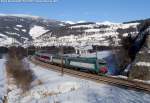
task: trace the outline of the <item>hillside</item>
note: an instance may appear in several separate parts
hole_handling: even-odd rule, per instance
[[[76,46],[96,45],[106,46],[110,46],[112,38],[115,43],[113,44],[118,47],[120,39],[119,36],[120,35],[127,36],[129,33],[133,35],[134,37],[137,33],[137,25],[140,23],[131,23],[127,24],[117,23],[100,23],[88,22],[84,22],[86,23],[81,23],[73,24],[69,25],[54,29],[45,33],[34,40],[33,44],[37,46],[39,45],[42,46],[51,46],[53,45],[58,46],[60,45],[71,46],[75,47]]]
[[[0,17],[0,46],[9,46],[13,44],[11,43],[15,43],[17,45],[22,45],[27,46],[30,42],[30,45],[41,46],[58,46],[62,45],[67,46],[74,46],[72,47],[80,46],[93,45],[108,46],[112,45],[112,41],[113,42],[113,46],[118,46],[120,45],[119,40],[120,42],[120,35],[126,36],[130,33],[134,37],[137,33],[137,25],[140,24],[135,22],[133,23],[113,23],[106,21],[108,22],[88,22],[80,21],[75,23],[75,22],[68,21],[64,22],[54,20],[46,19],[40,17],[27,15],[7,15],[1,14]]]
[[[0,42],[1,46],[3,46],[12,44],[12,42],[14,42],[18,44],[20,44],[24,42],[29,40],[33,40],[34,38],[39,36],[44,33],[55,28],[57,28],[61,26],[60,24],[64,24],[64,23],[54,20],[42,19],[44,18],[34,16],[26,15],[0,15]]]

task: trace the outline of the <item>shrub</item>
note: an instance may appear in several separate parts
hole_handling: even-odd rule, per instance
[[[146,80],[150,80],[150,72],[148,67],[142,66],[133,66],[135,67],[131,69],[129,76],[130,79],[135,79]]]
[[[29,67],[29,64],[24,61],[23,60],[22,54],[17,51],[17,49],[13,48],[11,49],[9,49],[7,64],[6,67],[7,65],[7,71],[9,75],[13,77],[16,81],[17,85],[22,88],[23,91],[25,91],[29,89],[30,89],[30,85],[34,78],[34,75],[32,71]],[[17,56],[15,52],[18,52],[18,54]]]

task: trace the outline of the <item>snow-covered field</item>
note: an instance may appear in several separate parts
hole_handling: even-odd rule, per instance
[[[0,103],[4,103],[1,101],[3,100],[5,95],[6,95],[6,78],[5,65],[5,59],[2,59],[0,56]]]
[[[34,73],[36,77],[36,79],[32,82],[32,86],[31,90],[24,94],[21,94],[21,90],[20,89],[15,87],[16,86],[10,86],[12,87],[12,91],[8,93],[8,103],[150,103],[150,94],[147,94],[143,92],[139,92],[131,90],[121,88],[105,84],[97,83],[87,80],[77,78],[73,77],[67,75],[61,76],[61,74],[47,69],[34,64],[30,63],[30,66]],[[39,84],[38,81],[42,81]]]

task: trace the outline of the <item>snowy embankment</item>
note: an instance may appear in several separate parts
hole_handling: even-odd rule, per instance
[[[106,84],[101,84],[86,80],[73,77],[67,75],[61,76],[61,74],[50,70],[47,69],[49,68],[44,68],[34,64],[30,63],[30,66],[34,73],[36,77],[32,84],[31,90],[24,94],[21,94],[20,89],[18,88],[12,88],[11,92],[9,92],[8,97],[8,103],[138,103],[149,103],[150,101],[150,94],[147,94],[143,92],[139,92],[108,85]],[[41,83],[37,83],[40,79]]]
[[[6,78],[5,65],[5,61],[6,63],[5,59],[0,58],[0,103],[3,103],[4,97],[4,95],[5,97],[7,93],[6,86]]]

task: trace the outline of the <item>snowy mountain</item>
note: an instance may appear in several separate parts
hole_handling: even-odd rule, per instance
[[[129,23],[125,24],[121,23],[112,23],[107,21],[105,22],[96,22],[98,23],[91,22],[73,23],[71,21],[71,24],[66,26],[61,27],[47,32],[35,39],[33,43],[36,46],[58,46],[62,45],[67,46],[72,46],[74,47],[79,46],[94,45],[107,46],[111,45],[111,39],[112,37],[115,43],[114,45],[117,46],[119,45],[119,39],[120,41],[119,35],[127,36],[128,34],[129,33],[133,35],[134,37],[137,33],[137,25],[140,23]]]
[[[114,45],[118,46],[119,44],[119,39],[120,41],[119,35],[123,35],[125,36],[129,33],[134,35],[138,32],[136,28],[139,23],[113,23],[108,21],[102,22],[92,22],[80,21],[76,22],[68,21],[62,21],[64,22],[54,20],[46,19],[37,16],[33,16],[20,14],[16,14],[10,15],[0,14],[0,46],[8,46],[12,44],[13,43],[20,45],[24,44],[25,46],[29,45],[29,43],[34,45],[37,46],[57,46],[61,45],[70,46],[78,46],[95,45],[108,46],[112,43],[111,42],[112,37],[115,43]]]
[[[46,32],[56,28],[61,27],[61,25],[65,25],[67,23],[60,22],[60,21],[44,19],[42,18],[37,16],[23,15],[19,14],[21,15],[15,14],[17,15],[10,15],[0,14],[0,46],[6,46],[12,44],[12,42],[16,43],[17,44],[21,44],[25,42],[26,41],[30,41],[41,35]]]

